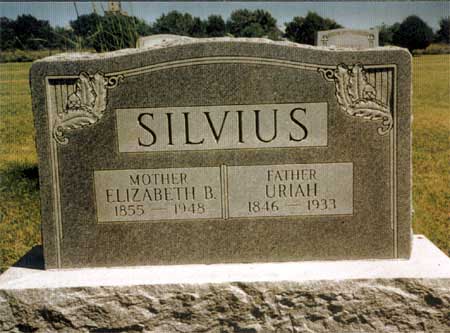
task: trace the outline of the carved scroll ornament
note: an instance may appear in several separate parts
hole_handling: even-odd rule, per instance
[[[381,125],[378,129],[379,135],[385,135],[392,129],[393,123],[392,115],[388,106],[378,99],[376,90],[368,81],[366,72],[361,64],[357,64],[350,68],[342,64],[333,69],[329,69],[319,68],[318,70],[327,81],[334,81],[336,90],[335,94],[340,108],[349,115],[355,117],[359,117],[371,121],[381,121]]]
[[[75,90],[72,94],[68,95],[67,100],[62,113],[59,114],[53,125],[53,138],[60,144],[68,144],[68,139],[66,136],[67,132],[91,126],[99,121],[103,117],[106,107],[107,89],[116,87],[123,78],[122,76],[106,77],[103,73],[98,72],[92,76],[85,72],[81,72],[75,86]]]

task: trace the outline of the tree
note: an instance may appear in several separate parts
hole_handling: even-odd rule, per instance
[[[245,9],[240,9],[232,12],[226,25],[227,27],[227,31],[236,37],[260,37],[272,35],[279,30],[276,25],[276,20],[269,12],[259,9],[252,11]]]
[[[35,50],[44,48],[48,48],[51,44],[54,37],[53,30],[48,21],[38,19],[31,15],[19,15],[15,21],[12,21],[11,27],[14,32],[14,41],[12,47],[19,49],[26,49]]]
[[[139,36],[147,36],[153,34],[153,30],[151,26],[145,21],[141,19],[134,17],[134,23],[136,31]]]
[[[450,17],[449,16],[441,18],[440,23],[439,21],[440,28],[436,33],[436,40],[439,42],[450,44]]]
[[[265,34],[265,32],[261,25],[257,23],[250,23],[252,24],[246,26],[239,32],[239,36],[244,37],[249,37],[247,38],[256,37],[263,37]]]
[[[10,49],[14,47],[15,37],[15,35],[13,25],[13,21],[5,17],[0,17],[0,50],[5,50]]]
[[[387,25],[383,23],[379,28],[378,26],[379,32],[379,40],[380,46],[391,45],[393,44],[393,36],[395,32],[399,30],[400,23],[396,23],[390,26],[387,26]]]
[[[159,34],[174,34],[179,35],[190,36],[193,31],[194,21],[193,17],[188,13],[183,14],[177,11],[172,11],[167,14],[164,14],[157,19],[153,26],[154,33]]]
[[[85,38],[89,38],[97,32],[102,17],[96,13],[89,14],[83,15],[78,16],[76,20],[70,21],[70,25],[76,35]]]
[[[70,49],[76,48],[75,37],[73,30],[59,27],[53,28],[49,25],[48,21],[39,20],[30,15],[22,15],[15,20],[11,20],[5,17],[0,18],[0,47],[2,50],[11,49],[22,49],[26,50],[47,48]]]
[[[73,29],[60,27],[56,26],[53,31],[54,37],[50,46],[52,48],[67,50],[70,49],[81,49],[83,45],[78,41]]]
[[[250,10],[246,9],[239,9],[241,10],[236,10],[231,13],[230,17],[227,21],[226,26],[229,33],[235,36],[239,36],[246,26],[251,24],[252,22],[252,14]]]
[[[207,23],[199,18],[197,17],[193,17],[188,13],[181,13],[177,11],[172,11],[167,14],[164,14],[157,19],[152,29],[154,33],[161,34],[173,34],[186,36],[199,37],[205,37],[207,34]]]
[[[327,18],[323,18],[315,12],[308,12],[306,17],[294,17],[292,21],[285,24],[286,26],[285,37],[292,41],[299,43],[314,45],[315,43],[315,35],[318,31],[325,30],[329,30],[333,29],[342,28],[342,26],[331,19]]]
[[[431,28],[421,19],[417,16],[412,15],[408,17],[400,24],[398,29],[393,35],[393,44],[407,48],[411,52],[417,49],[424,49],[432,42],[433,38],[433,32]]]
[[[99,52],[112,51],[127,48],[134,48],[139,37],[139,27],[142,23],[140,20],[133,16],[127,16],[120,14],[107,14],[102,17],[96,31],[92,36],[92,44],[96,51]]]
[[[194,17],[192,21],[192,24],[189,32],[189,36],[196,37],[205,37],[206,35],[206,22],[202,21],[200,18],[196,17]]]
[[[209,16],[206,22],[206,32],[207,36],[212,37],[220,37],[225,36],[226,32],[226,27],[225,22],[221,16],[217,15],[212,15],[210,16]]]
[[[95,36],[98,32],[100,27],[102,23],[103,17],[95,12],[92,13],[78,16],[76,20],[70,21],[70,25],[73,30],[75,37],[73,42],[77,45],[77,48],[95,48]]]
[[[255,23],[259,24],[259,25],[263,30],[266,35],[267,35],[276,30],[277,30],[276,21],[276,19],[267,11],[260,9],[258,9],[254,11]]]

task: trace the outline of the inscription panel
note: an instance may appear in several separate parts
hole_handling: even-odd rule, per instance
[[[222,205],[220,167],[205,167],[203,168],[189,168],[126,170],[103,170],[94,172],[95,187],[97,207],[97,222],[143,221],[182,219],[217,218],[222,217]]]
[[[248,148],[286,147],[309,146],[327,146],[327,103],[296,103],[292,104],[245,105],[219,106],[181,107],[139,109],[116,109],[119,152],[136,152],[221,149]]]
[[[315,215],[340,215],[353,213],[353,163],[331,163],[329,164],[305,164],[283,165],[247,166],[235,166],[228,169],[229,208],[231,217],[276,216]]]
[[[98,171],[94,172],[97,207],[97,222],[142,221],[178,219],[219,218],[223,219],[244,217],[314,215],[340,215],[353,213],[353,163],[321,164],[268,165],[260,166],[230,166],[176,169],[110,170]]]

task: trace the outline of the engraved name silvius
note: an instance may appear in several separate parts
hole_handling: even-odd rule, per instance
[[[327,146],[327,103],[298,103],[291,104],[215,106],[158,108],[144,109],[120,109],[116,111],[119,151],[124,152],[135,152],[181,150],[226,149],[276,147],[315,146]]]
[[[222,138],[223,132],[228,116],[231,114],[230,118],[236,116],[237,122],[237,126],[234,130],[235,133],[234,138],[236,143],[245,143],[244,134],[244,130],[249,128],[244,127],[243,118],[244,120],[244,113],[252,113],[251,117],[254,122],[255,136],[259,142],[268,143],[277,140],[279,134],[278,117],[278,109],[264,112],[263,110],[244,111],[240,110],[236,111],[228,111],[220,112],[218,125],[212,119],[211,112],[207,111],[201,112],[205,117],[200,118],[207,123],[213,140],[218,144]],[[154,119],[154,113],[148,112],[139,113],[138,120],[139,125],[147,132],[146,138],[138,137],[138,145],[148,147],[156,144],[158,137],[152,123]],[[192,112],[182,112],[182,116],[184,125],[183,132],[184,136],[183,140],[183,144],[188,145],[200,145],[204,144],[208,137],[207,135],[199,135],[199,138],[194,140],[190,134],[192,132],[193,118]],[[308,130],[298,117],[298,113],[302,112],[306,115],[306,108],[296,107],[289,112],[291,122],[297,126],[297,132],[300,132],[297,138],[290,132],[288,133],[289,141],[301,142],[307,138],[308,134]],[[174,134],[172,130],[173,125],[172,112],[166,112],[167,128],[167,145],[174,145]],[[264,113],[269,113],[268,117],[271,119],[271,128],[266,131],[263,130],[262,119]]]

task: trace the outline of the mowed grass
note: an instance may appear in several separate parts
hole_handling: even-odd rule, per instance
[[[34,143],[34,131],[28,77],[30,63],[8,63],[0,65],[0,272],[14,263],[34,245],[39,244],[41,240],[40,233],[39,196],[37,160]],[[413,199],[415,212],[413,224],[414,232],[424,234],[445,252],[450,255],[450,217],[448,204],[450,200],[449,180],[450,132],[450,55],[428,55],[414,58],[413,131],[413,158],[414,174]]]
[[[0,65],[0,272],[15,262],[33,246],[41,242],[40,229],[39,194],[37,160],[34,142],[34,129],[31,108],[31,100],[28,79],[28,74],[31,63],[9,63]]]
[[[437,246],[450,256],[450,128],[450,55],[428,55],[414,58],[413,78],[413,200],[415,213],[413,223],[413,229],[415,233],[422,233],[431,239]]]

